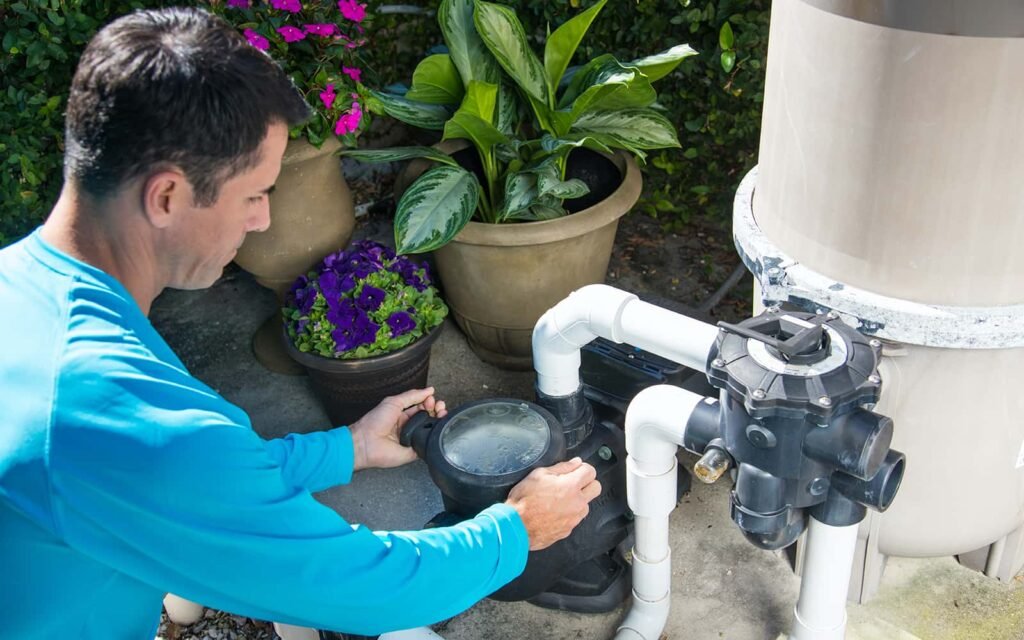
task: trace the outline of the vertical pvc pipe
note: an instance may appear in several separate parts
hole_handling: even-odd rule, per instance
[[[844,638],[847,618],[846,603],[857,537],[858,525],[838,526],[827,525],[812,517],[809,521],[803,574],[798,602],[795,608],[795,618],[790,640],[840,640]]]
[[[168,593],[163,600],[163,604],[168,618],[177,625],[186,626],[193,624],[203,617],[204,613],[204,606],[172,594]]]
[[[320,640],[320,635],[317,630],[310,628],[275,622],[273,625],[274,631],[281,640]]]

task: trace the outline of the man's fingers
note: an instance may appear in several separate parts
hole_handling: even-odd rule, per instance
[[[581,457],[576,457],[569,460],[564,461],[543,469],[548,472],[557,475],[564,475],[575,471],[583,465]]]
[[[595,480],[582,488],[581,492],[584,498],[589,502],[600,495],[602,488],[600,482]]]
[[[434,387],[428,387],[423,389],[412,389],[393,396],[388,397],[384,401],[398,406],[403,410],[419,404],[423,402],[428,398],[434,394]]]
[[[573,481],[577,483],[581,488],[596,479],[596,470],[591,464],[583,463],[565,474]]]

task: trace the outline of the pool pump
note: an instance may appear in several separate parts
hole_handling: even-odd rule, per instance
[[[492,599],[507,601],[526,600],[543,607],[580,612],[606,612],[618,606],[630,595],[630,572],[621,552],[631,526],[625,496],[625,447],[622,429],[607,420],[597,421],[581,387],[571,394],[556,398],[538,394],[537,402],[500,398],[472,402],[454,409],[443,419],[432,419],[424,413],[417,414],[402,428],[401,443],[412,447],[428,466],[431,478],[441,491],[445,511],[434,517],[426,526],[445,526],[473,517],[492,504],[504,501],[513,487],[534,469],[578,456],[595,467],[603,491],[591,504],[590,512],[570,536],[541,551],[530,552],[525,570],[520,576],[491,595]]]

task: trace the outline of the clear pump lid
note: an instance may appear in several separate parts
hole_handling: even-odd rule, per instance
[[[502,475],[523,470],[535,463],[548,449],[551,437],[549,424],[545,418],[525,402],[494,401],[471,407],[450,418],[439,437],[441,453],[448,462],[460,470],[479,475]]]

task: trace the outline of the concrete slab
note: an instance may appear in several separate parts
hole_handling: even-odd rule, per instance
[[[771,640],[788,629],[800,583],[781,556],[756,549],[744,540],[728,516],[728,480],[711,486],[699,485],[683,497],[670,522],[673,557],[672,610],[665,637],[696,640]],[[155,304],[151,319],[193,373],[250,413],[255,429],[266,438],[329,427],[328,420],[312,394],[306,378],[277,375],[262,368],[251,354],[249,343],[252,333],[275,308],[273,295],[237,269],[203,292],[167,291]],[[1007,640],[1024,638],[1024,591],[1019,583],[1001,584],[960,566],[949,558],[928,560],[892,559],[878,597],[866,606],[850,605],[851,639],[978,639]],[[397,470],[360,472],[351,484],[322,493],[317,497],[350,520],[380,529],[416,529],[441,509],[440,499],[421,462]],[[484,601],[465,613],[436,627],[448,640],[611,638],[623,610],[597,616],[544,610],[528,604]],[[528,373],[505,372],[482,363],[472,354],[459,330],[451,323],[434,346],[429,381],[453,407],[478,398],[501,396],[532,398],[532,376]],[[681,464],[692,465],[694,458],[681,453]]]

